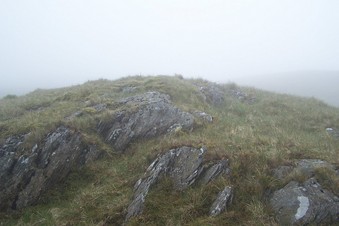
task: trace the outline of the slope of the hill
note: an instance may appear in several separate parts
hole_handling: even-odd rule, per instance
[[[89,82],[79,86],[52,90],[37,90],[25,96],[19,97],[8,96],[0,101],[0,152],[1,208],[0,219],[1,225],[218,225],[248,225],[315,224],[334,225],[338,222],[339,208],[339,173],[338,169],[339,161],[339,110],[315,99],[276,94],[251,88],[239,87],[233,84],[220,85],[201,80],[186,80],[179,77],[144,77],[136,76],[113,81],[101,80]]]

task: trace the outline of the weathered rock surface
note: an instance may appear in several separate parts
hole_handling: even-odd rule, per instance
[[[210,209],[210,216],[214,216],[213,217],[218,215],[224,211],[225,211],[228,206],[232,203],[233,197],[233,191],[232,187],[228,186],[218,194],[216,199],[213,203]]]
[[[36,202],[41,194],[43,192],[62,180],[67,176],[72,169],[78,168],[90,161],[98,158],[101,152],[93,146],[89,146],[83,143],[81,139],[81,134],[75,132],[65,127],[61,126],[47,136],[41,144],[37,144],[29,151],[24,151],[22,146],[26,136],[17,136],[8,138],[4,145],[0,148],[0,210],[21,209]]]
[[[161,176],[165,175],[169,175],[172,179],[174,183],[174,189],[180,190],[184,190],[189,186],[194,183],[199,176],[202,170],[202,163],[204,154],[206,150],[203,148],[198,149],[184,146],[180,148],[170,150],[163,155],[157,158],[148,168],[143,179],[138,180],[134,188],[135,190],[134,194],[133,199],[128,208],[126,217],[126,221],[132,217],[137,215],[141,213],[143,209],[146,195],[147,195],[151,186],[158,181]]]
[[[274,193],[270,201],[271,205],[276,213],[276,218],[280,225],[302,225],[339,222],[339,198],[334,195],[322,187],[314,178],[310,178],[305,182],[301,184],[295,181],[292,181],[283,188]]]
[[[323,188],[322,186],[314,177],[316,169],[321,168],[326,168],[330,170],[336,171],[335,167],[329,163],[318,159],[303,159],[296,162],[295,166],[282,166],[274,170],[274,174],[278,179],[282,179],[288,175],[294,172],[302,173],[307,179],[304,183],[299,183],[295,181],[291,181],[284,187],[279,190],[275,191],[270,199],[270,203],[276,214],[276,219],[280,225],[295,225],[322,224],[338,222],[339,218],[339,198],[330,191]]]
[[[147,92],[146,94],[134,96],[122,100],[118,103],[124,106],[126,110],[120,111],[112,115],[111,119],[104,121],[100,121],[97,126],[97,130],[105,139],[105,141],[112,145],[117,151],[123,151],[128,145],[131,142],[141,138],[149,138],[168,133],[168,132],[175,131],[179,129],[190,130],[193,128],[194,118],[190,113],[184,112],[172,105],[169,96],[158,92]]]
[[[203,148],[198,149],[184,146],[180,148],[170,150],[161,156],[154,160],[152,164],[148,168],[143,178],[138,180],[134,187],[134,194],[133,199],[128,208],[125,220],[128,221],[131,217],[136,216],[142,213],[144,206],[145,199],[151,186],[157,182],[163,175],[169,176],[173,181],[174,190],[184,190],[197,181],[203,185],[205,185],[219,176],[219,175],[224,174],[228,175],[230,171],[228,160],[222,160],[208,167],[203,166],[203,156],[207,150]],[[226,209],[227,206],[231,204],[233,196],[233,190],[231,187],[227,187],[218,194],[217,198],[211,207],[210,214],[212,216],[216,216]]]
[[[202,184],[206,184],[215,179],[221,174],[228,175],[230,174],[231,170],[229,167],[229,163],[228,159],[224,159],[206,169],[204,173],[203,172],[202,177],[200,180]]]

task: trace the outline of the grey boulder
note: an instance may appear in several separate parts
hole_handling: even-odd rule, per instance
[[[193,129],[194,117],[189,113],[183,111],[178,108],[173,106],[168,95],[157,92],[147,92],[147,93],[122,99],[118,104],[123,107],[123,109],[112,114],[108,120],[102,120],[98,122],[97,129],[98,133],[102,135],[107,143],[111,144],[117,151],[121,152],[125,150],[129,143],[138,139],[154,137],[178,130],[189,130]]]
[[[324,168],[335,173],[336,169],[333,165],[325,161],[317,159],[300,159],[295,164],[287,166],[280,166],[273,171],[273,176],[280,180],[285,178],[289,175],[296,173],[302,175],[306,178],[305,182],[301,183],[292,180],[284,187],[274,192],[269,200],[275,214],[277,220],[280,225],[297,225],[320,224],[330,224],[339,220],[339,198],[332,192],[324,188],[314,177],[317,169]]]
[[[276,213],[276,219],[280,225],[297,225],[320,224],[338,222],[339,218],[339,198],[334,195],[322,187],[314,178],[311,178],[301,184],[295,181],[292,181],[283,188],[275,192],[270,200],[270,203],[273,209]]]

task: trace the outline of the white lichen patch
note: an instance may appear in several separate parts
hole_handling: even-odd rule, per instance
[[[299,206],[298,210],[297,208],[297,213],[295,215],[296,220],[298,220],[304,217],[309,207],[309,201],[308,197],[302,196],[298,196]]]

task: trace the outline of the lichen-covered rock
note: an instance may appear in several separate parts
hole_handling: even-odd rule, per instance
[[[179,190],[185,189],[189,186],[194,183],[199,176],[202,170],[202,166],[203,156],[206,150],[203,148],[198,149],[184,146],[180,148],[170,150],[163,155],[157,158],[148,168],[143,179],[138,180],[134,188],[134,194],[133,199],[128,208],[126,217],[126,221],[132,217],[137,215],[141,213],[143,209],[145,200],[150,188],[153,184],[157,182],[162,175],[169,175],[172,179],[174,183],[174,189]]]
[[[210,209],[210,216],[214,217],[215,216],[219,215],[222,212],[226,210],[228,206],[232,203],[233,197],[233,191],[232,187],[228,186],[218,194],[216,199],[213,203]]]
[[[36,202],[41,194],[43,192],[62,180],[67,176],[72,169],[80,167],[86,163],[99,157],[99,155],[102,153],[93,146],[89,146],[83,143],[81,139],[81,134],[73,131],[65,127],[61,126],[47,136],[44,141],[39,144],[34,145],[30,151],[24,151],[22,145],[25,140],[25,136],[10,137],[0,149],[0,210],[21,209]]]
[[[200,180],[202,184],[206,184],[218,177],[221,174],[229,175],[231,171],[231,170],[229,167],[229,163],[228,159],[224,159],[206,169],[202,176],[202,177]]]
[[[158,92],[149,92],[144,94],[126,98],[120,101],[119,104],[124,106],[124,110],[119,111],[113,114],[110,120],[100,121],[97,126],[97,131],[104,137],[105,141],[112,145],[117,151],[123,151],[128,145],[132,141],[142,138],[149,138],[168,133],[178,128],[185,130],[190,130],[193,128],[194,118],[190,113],[184,112],[173,106],[168,95],[162,94]]]
[[[275,192],[270,200],[271,205],[276,214],[276,219],[280,225],[299,225],[320,224],[338,222],[339,218],[339,198],[332,193],[322,187],[314,178],[310,178],[305,182],[301,184],[295,181],[292,181],[283,188]]]

